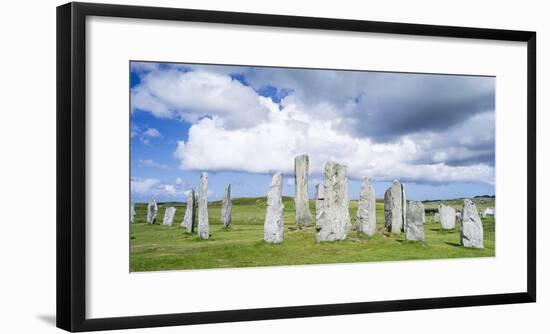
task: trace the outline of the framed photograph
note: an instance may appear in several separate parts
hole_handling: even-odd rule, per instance
[[[536,120],[536,32],[166,8],[77,3],[57,7],[57,326],[68,331],[83,331],[367,313],[532,302],[536,301]]]

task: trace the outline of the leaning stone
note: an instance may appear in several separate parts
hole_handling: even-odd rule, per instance
[[[267,207],[264,225],[264,241],[268,243],[279,243],[283,242],[284,236],[284,205],[282,199],[282,174],[279,172],[273,175],[269,188],[267,196]]]
[[[231,215],[232,208],[231,195],[231,186],[229,183],[225,189],[224,197],[223,197],[222,201],[221,214],[221,218],[222,226],[226,229],[230,227],[232,222]]]
[[[442,229],[446,230],[450,230],[455,228],[456,214],[456,210],[453,208],[449,206],[440,203],[439,208],[439,213],[440,221]]]
[[[324,215],[323,211],[324,199],[324,184],[317,184],[316,187],[316,203],[315,201],[316,207],[316,227],[318,223],[318,222],[322,220]]]
[[[296,224],[299,226],[308,226],[312,225],[312,216],[309,208],[308,185],[309,157],[305,154],[296,157],[294,169],[295,177],[295,214]]]
[[[130,210],[130,223],[134,223],[135,221],[136,212],[135,209],[135,203],[131,203]]]
[[[359,231],[369,236],[374,235],[376,230],[376,201],[375,192],[373,187],[369,182],[368,178],[365,177],[362,184],[360,196],[358,204],[357,214],[358,226]]]
[[[406,219],[406,201],[403,186],[398,180],[394,180],[392,186],[385,192],[384,201],[385,223],[385,227],[393,233],[402,233]]]
[[[464,247],[479,248],[484,248],[483,241],[483,226],[480,219],[475,203],[469,199],[465,199],[463,205],[462,209],[461,230],[461,243]]]
[[[347,186],[347,167],[336,162],[328,161],[325,166],[324,196],[323,211],[324,213],[322,219],[318,222],[316,227],[317,231],[317,241],[320,242],[328,241],[345,240],[351,225],[349,213],[349,200]]]
[[[147,223],[149,224],[153,224],[155,223],[158,211],[158,207],[156,202],[154,198],[151,198],[150,202],[148,203],[147,212]]]
[[[196,205],[195,194],[194,190],[190,190],[187,197],[186,210],[184,216],[184,218],[180,226],[184,228],[186,228],[187,232],[192,233],[194,232],[195,221],[196,209]]]
[[[176,208],[174,207],[169,207],[165,209],[165,212],[163,220],[163,225],[170,226],[172,226],[174,218],[176,212]]]
[[[424,211],[424,205],[419,201],[409,201],[407,207],[406,222],[404,227],[406,240],[419,241],[425,241],[424,230],[424,225],[422,219],[422,214]]]
[[[209,239],[209,231],[208,208],[207,209],[208,204],[207,194],[208,188],[208,177],[206,172],[202,172],[200,176],[199,194],[198,205],[198,235],[200,239]]]

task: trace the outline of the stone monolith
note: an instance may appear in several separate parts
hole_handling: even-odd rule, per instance
[[[403,186],[398,180],[394,180],[392,186],[386,190],[384,198],[385,227],[393,233],[402,233],[406,219],[406,200],[404,191]]]
[[[130,223],[134,223],[135,221],[136,212],[135,209],[135,203],[131,203],[130,210]]]
[[[199,192],[198,205],[198,235],[200,239],[209,239],[209,231],[208,208],[208,201],[207,197],[208,185],[208,176],[206,172],[202,172],[200,176]]]
[[[149,224],[153,224],[155,223],[158,211],[158,207],[156,202],[154,198],[151,198],[148,204],[147,211],[147,223]]]
[[[281,243],[284,239],[284,206],[282,198],[282,174],[279,172],[273,175],[269,188],[267,196],[267,206],[264,224],[264,241],[268,243]]]
[[[446,230],[450,230],[455,228],[456,214],[456,210],[453,208],[449,206],[445,205],[441,203],[438,210],[439,216],[439,220],[441,224],[442,229]]]
[[[332,161],[328,161],[325,166],[324,194],[323,207],[323,214],[322,218],[316,225],[318,242],[342,240],[345,240],[351,225],[349,213],[349,200],[347,186],[347,167]]]
[[[406,240],[417,241],[425,241],[424,228],[424,224],[422,218],[424,210],[424,206],[422,202],[418,201],[409,201],[406,210],[407,210],[406,219],[404,230]]]
[[[170,226],[172,226],[174,218],[176,212],[176,208],[174,207],[169,207],[165,209],[165,212],[163,220],[163,225]]]
[[[358,226],[358,230],[367,235],[370,236],[374,235],[376,230],[376,199],[374,187],[370,184],[369,179],[365,177],[362,184],[361,191],[358,204],[357,214]]]
[[[230,227],[232,222],[231,215],[232,208],[231,195],[231,186],[232,185],[228,184],[225,189],[224,196],[222,200],[221,215],[221,220],[222,226],[226,229]]]
[[[196,206],[195,191],[191,189],[188,193],[187,198],[186,208],[183,221],[182,220],[181,226],[187,230],[187,232],[192,233],[194,232],[195,222],[196,210]]]
[[[479,248],[484,248],[483,241],[483,226],[479,216],[477,208],[474,202],[469,199],[465,199],[463,205],[462,209],[461,222],[461,243],[464,247]]]
[[[308,156],[306,154],[295,157],[294,171],[295,177],[295,214],[296,224],[300,227],[312,225],[312,216],[309,207],[308,184],[309,160]]]

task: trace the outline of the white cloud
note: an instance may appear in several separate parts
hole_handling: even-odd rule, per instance
[[[169,166],[162,164],[156,162],[151,159],[148,159],[144,160],[139,160],[138,163],[141,166],[153,168],[162,169],[164,170],[169,169]]]
[[[158,185],[161,182],[157,179],[151,178],[146,179],[136,178],[131,178],[131,192],[136,195],[141,197],[145,197],[154,195],[154,187]]]
[[[280,111],[270,110],[269,121],[249,128],[229,130],[224,128],[223,123],[217,118],[201,120],[190,128],[188,142],[179,141],[175,155],[180,161],[180,167],[185,170],[231,170],[258,173],[271,173],[279,170],[288,174],[292,174],[294,157],[307,152],[310,158],[310,173],[322,176],[325,162],[332,159],[348,166],[348,174],[351,178],[360,179],[365,176],[381,181],[390,181],[396,178],[404,180],[439,183],[456,182],[477,182],[494,183],[494,168],[483,164],[467,166],[451,166],[431,161],[426,163],[414,163],[423,153],[431,139],[403,137],[398,141],[390,143],[376,143],[367,138],[354,138],[349,134],[333,128],[333,123],[338,123],[339,119],[325,120],[314,119],[293,105],[289,105]]]
[[[160,118],[171,118],[182,119],[190,123],[194,123],[204,116],[215,117],[222,117],[225,128],[234,128],[251,126],[266,119],[268,113],[268,109],[253,89],[228,76],[204,71],[184,72],[172,69],[152,71],[144,75],[140,84],[132,90],[131,95],[132,111],[140,110],[149,112]]]
[[[180,185],[183,184],[183,179],[182,179],[179,177],[177,177],[175,181],[176,185]]]
[[[153,128],[148,128],[147,130],[143,132],[143,136],[153,138],[161,137],[161,135],[159,131],[157,129]]]

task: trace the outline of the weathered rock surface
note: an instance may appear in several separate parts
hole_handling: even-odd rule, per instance
[[[422,202],[418,201],[409,201],[407,207],[406,221],[404,231],[405,229],[405,236],[406,240],[419,241],[425,241],[424,228],[424,224],[422,218],[424,210],[424,206]]]
[[[200,239],[209,239],[209,231],[208,208],[207,209],[208,204],[207,194],[208,188],[208,177],[206,172],[202,172],[200,178],[199,192],[198,205],[198,235]]]
[[[325,166],[324,194],[323,207],[323,214],[321,220],[316,224],[318,242],[342,240],[345,240],[351,225],[349,213],[349,200],[347,186],[347,167],[332,161],[328,161]]]
[[[312,216],[309,207],[308,184],[309,160],[308,156],[304,154],[296,157],[295,160],[294,170],[295,176],[295,214],[296,224],[299,226],[308,226],[312,225]]]
[[[134,223],[135,221],[136,212],[135,209],[135,203],[131,203],[130,210],[130,223]]]
[[[194,231],[195,224],[196,208],[196,203],[195,192],[194,190],[190,190],[187,196],[187,201],[186,210],[184,216],[184,218],[180,226],[186,229],[188,233],[193,233]]]
[[[393,233],[402,233],[406,219],[406,201],[404,189],[402,184],[398,180],[394,180],[392,186],[385,192],[384,201],[385,227]]]
[[[479,216],[477,208],[474,202],[469,199],[465,199],[463,205],[462,209],[461,230],[461,243],[464,247],[479,248],[484,248],[483,241],[483,226]]]
[[[163,225],[170,226],[172,226],[174,218],[176,212],[176,208],[174,207],[169,207],[165,209],[165,212],[163,220]]]
[[[230,227],[232,222],[231,215],[232,208],[231,195],[231,186],[230,184],[226,186],[223,199],[222,198],[221,216],[221,220],[222,226],[226,229]]]
[[[316,203],[315,201],[316,207],[316,225],[317,227],[319,221],[321,221],[324,214],[323,212],[324,198],[324,184],[317,184],[316,187]]]
[[[264,225],[264,241],[270,243],[281,243],[284,239],[284,205],[282,199],[282,174],[279,172],[273,175],[269,188],[267,196],[267,207]]]
[[[456,210],[453,208],[449,206],[443,205],[445,204],[440,204],[438,209],[439,217],[442,229],[449,230],[454,229],[455,227],[456,215]]]
[[[374,188],[370,183],[367,177],[365,177],[362,184],[360,196],[358,204],[357,214],[358,226],[359,231],[369,236],[374,235],[376,230],[376,198]]]
[[[156,202],[154,198],[151,198],[147,208],[147,223],[149,224],[153,224],[155,223],[158,211],[158,207]]]

